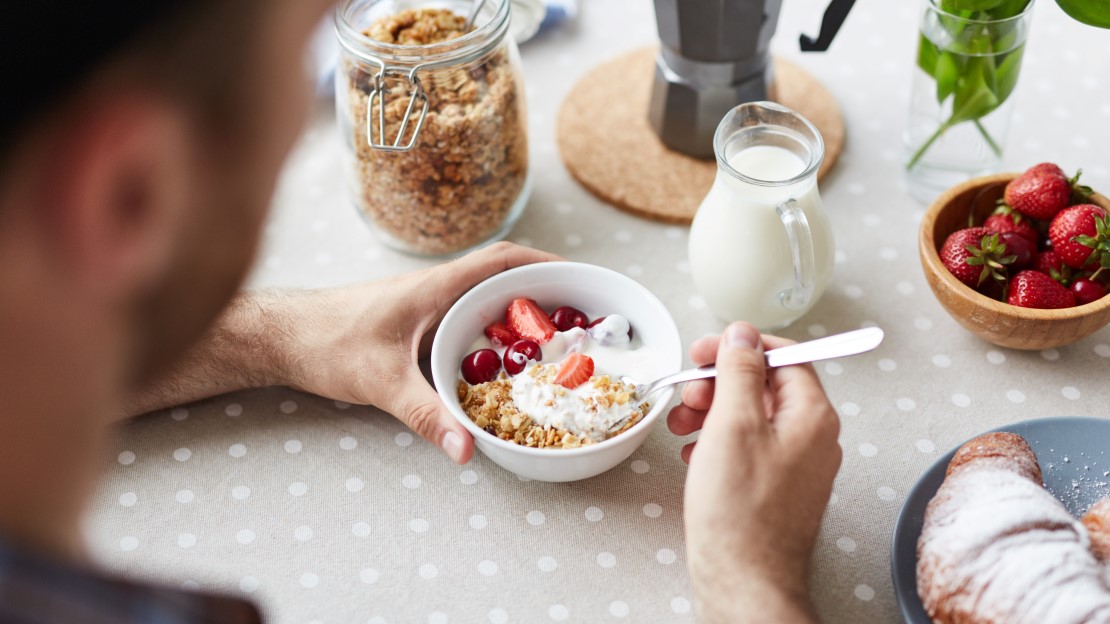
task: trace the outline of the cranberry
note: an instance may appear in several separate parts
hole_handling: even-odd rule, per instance
[[[1012,271],[1016,272],[1031,266],[1037,256],[1037,248],[1035,243],[1031,241],[1025,236],[1016,232],[1005,232],[1000,235],[1001,242],[1005,244],[1006,249],[1005,254],[1008,256],[1012,255],[1016,257],[1013,263],[1008,266]]]
[[[493,381],[497,378],[501,368],[501,360],[496,351],[489,349],[481,349],[470,354],[463,358],[461,368],[464,380],[472,385]]]
[[[525,369],[530,361],[534,361],[539,362],[542,358],[542,353],[539,345],[535,341],[525,339],[516,341],[506,349],[503,360],[505,370],[511,375],[517,375]]]
[[[1107,294],[1107,288],[1100,283],[1087,278],[1079,278],[1073,282],[1071,289],[1075,296],[1077,305],[1083,305],[1098,300]]]
[[[607,316],[603,316],[596,319],[587,326],[587,330],[593,328],[609,317]],[[629,323],[628,336],[630,342],[633,338],[633,329]]]
[[[584,313],[577,309],[569,306],[562,306],[553,311],[550,317],[559,332],[567,331],[575,327],[586,329],[588,325],[588,318]]]

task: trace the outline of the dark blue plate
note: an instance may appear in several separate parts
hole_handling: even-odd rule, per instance
[[[1110,443],[1110,420],[1080,417],[1059,417],[1024,421],[993,430],[1009,432],[1023,436],[1036,454],[1042,469],[1047,489],[1062,502],[1073,515],[1080,516],[1095,502],[1110,495]],[[944,478],[946,469],[956,449],[952,449],[928,468],[906,497],[894,529],[891,557],[891,571],[894,589],[903,617],[908,624],[931,624],[916,591],[916,546],[921,532],[926,506],[938,490]]]

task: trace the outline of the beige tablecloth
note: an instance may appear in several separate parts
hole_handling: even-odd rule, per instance
[[[481,457],[460,469],[381,411],[343,405],[279,388],[226,396],[150,416],[124,427],[86,524],[95,556],[111,569],[144,578],[251,596],[277,624],[600,621],[693,622],[682,534],[680,441],[660,426],[630,460],[603,476],[572,484],[525,483]],[[889,576],[889,546],[894,519],[917,475],[946,449],[983,430],[1032,416],[1107,415],[1110,330],[1075,345],[1042,353],[1002,351],[975,339],[945,315],[923,281],[914,246],[921,208],[902,191],[900,138],[906,116],[914,54],[917,1],[860,0],[829,54],[803,56],[795,50],[798,32],[815,32],[823,6],[818,0],[787,0],[774,48],[824,79],[844,107],[849,134],[846,153],[821,190],[839,242],[834,283],[817,308],[785,333],[798,340],[876,323],[887,331],[887,343],[871,354],[818,367],[843,420],[844,460],[816,553],[813,594],[822,617],[829,622],[890,622],[899,618]],[[577,25],[524,47],[536,185],[530,207],[510,239],[625,272],[656,292],[672,312],[687,342],[721,329],[693,288],[686,259],[687,229],[642,221],[597,202],[568,177],[556,154],[553,128],[558,102],[591,64],[655,39],[651,3],[640,0],[588,0]],[[1110,34],[1071,23],[1052,2],[1042,0],[1036,12],[1006,157],[1012,169],[1051,159],[1070,171],[1082,165],[1088,184],[1110,189],[1105,146],[1110,117]],[[318,287],[386,276],[430,264],[382,249],[347,202],[333,115],[323,109],[287,165],[252,285]]]

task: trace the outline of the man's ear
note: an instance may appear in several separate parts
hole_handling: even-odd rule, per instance
[[[115,93],[87,99],[60,122],[60,132],[54,133],[44,166],[51,171],[38,179],[38,194],[45,209],[41,221],[67,271],[86,286],[110,297],[126,295],[140,289],[165,270],[175,248],[188,203],[188,191],[195,164],[194,144],[189,137],[189,120],[182,109],[165,100],[146,94]]]

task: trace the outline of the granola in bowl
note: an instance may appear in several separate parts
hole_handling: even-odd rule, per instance
[[[510,37],[474,51],[475,42],[460,42],[456,48],[443,48],[473,32],[462,16],[445,8],[412,8],[378,19],[361,33],[370,40],[390,46],[391,53],[405,55],[405,62],[387,63],[391,70],[385,73],[382,92],[370,105],[380,67],[357,58],[345,58],[341,110],[353,155],[356,205],[387,242],[406,251],[427,255],[456,254],[504,235],[527,201],[529,169],[526,114],[520,69]],[[410,109],[417,86],[426,97],[427,112],[420,124],[421,99]],[[407,152],[371,146],[371,139],[387,144],[414,145]],[[416,71],[416,83],[409,80],[408,71],[428,61],[427,67]],[[457,62],[438,58],[457,54]],[[379,123],[384,112],[384,133]]]
[[[587,315],[564,305],[549,316],[531,299],[516,299],[507,307],[506,322],[492,323],[462,362],[456,390],[460,406],[468,418],[490,435],[522,446],[538,448],[577,448],[601,442],[621,434],[638,424],[650,410],[649,404],[637,405],[633,385],[619,379],[619,373],[652,376],[653,354],[651,347],[634,344],[634,334],[627,320],[618,315],[608,315],[589,323]]]

